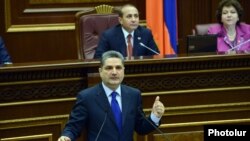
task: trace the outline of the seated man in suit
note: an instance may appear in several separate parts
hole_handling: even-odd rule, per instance
[[[153,38],[153,36],[150,30],[146,28],[139,26],[139,14],[137,9],[134,5],[127,4],[122,7],[119,13],[119,22],[121,23],[109,29],[103,33],[101,37],[95,52],[94,58],[100,58],[103,53],[109,50],[114,50],[120,52],[124,57],[139,56],[151,56],[156,54],[160,52],[159,51],[157,46]]]
[[[2,39],[0,35],[0,62],[1,66],[3,64],[12,64],[11,58],[10,57],[5,46],[3,39]]]

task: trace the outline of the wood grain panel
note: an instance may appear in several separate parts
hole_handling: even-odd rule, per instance
[[[2,141],[21,141],[25,140],[32,141],[53,141],[52,138],[52,134],[43,134],[39,135],[25,136],[18,137],[4,138],[0,140]]]
[[[197,132],[184,132],[174,133],[163,135],[157,134],[159,135],[154,135],[154,141],[171,141],[169,140],[174,141],[203,141],[203,132],[199,132],[201,131]]]
[[[66,1],[44,0],[40,1],[28,0],[4,0],[0,2],[0,20],[0,26],[1,24],[0,32],[13,59],[14,63],[27,62],[33,62],[57,60],[77,59],[77,52],[75,35],[74,18],[75,13],[80,10],[87,10],[92,7],[103,3],[116,6],[120,6],[126,3],[131,3],[137,6],[140,12],[140,19],[145,21],[145,0],[140,1],[136,0],[128,0],[118,1],[92,2],[76,1],[70,0]],[[192,33],[192,30],[196,24],[216,22],[215,13],[219,0],[177,0],[178,38],[179,54],[186,54],[186,36]],[[250,9],[250,0],[239,0],[245,10]],[[250,13],[245,11],[243,21],[250,24]]]
[[[36,141],[41,140],[45,141],[46,140],[50,141],[57,140],[58,136],[60,136],[60,132],[63,128],[68,118],[68,115],[64,116],[62,116],[56,115],[58,116],[45,117],[41,117],[25,118],[9,120],[1,120],[0,123],[0,129],[1,135],[0,140],[8,141],[19,140],[31,140]]]
[[[118,5],[122,5],[125,2],[129,2],[129,0],[99,0],[95,2],[96,1],[81,1],[81,2],[69,0],[66,1],[56,0],[5,0],[5,10],[8,21],[5,21],[11,25],[8,26],[17,25],[29,25],[38,24],[35,26],[39,26],[42,24],[46,24],[67,23],[74,23],[74,14],[78,11],[82,10],[86,10],[86,11],[95,6],[105,3],[110,4],[114,3],[114,6]]]
[[[160,129],[174,140],[189,140],[194,137],[197,141],[201,141],[203,128],[204,125],[215,124],[250,124],[250,97],[249,93],[250,87],[250,75],[249,71],[250,55],[220,55],[215,56],[202,56],[171,58],[125,60],[126,71],[126,76],[124,80],[125,84],[138,88],[142,91],[143,105],[144,110],[148,115],[151,111],[152,105],[156,96],[160,97],[166,107],[166,111],[162,118]],[[52,134],[53,140],[58,138],[62,129],[66,122],[72,107],[74,105],[77,92],[94,84],[100,82],[98,77],[88,74],[92,73],[96,74],[100,65],[99,61],[91,60],[74,60],[70,61],[61,61],[37,63],[31,63],[15,64],[5,67],[0,68],[0,139],[16,139],[32,137],[40,135]],[[135,133],[135,141],[145,141],[163,140],[165,139],[156,131],[146,136],[140,136]],[[89,81],[90,78],[98,80]],[[83,135],[80,140],[86,136]]]
[[[6,45],[14,63],[27,62],[51,61],[54,60],[62,60],[77,59],[77,52],[75,35],[74,31],[51,31],[49,32],[30,32],[28,33],[24,32],[6,35],[4,39],[5,39]]]
[[[124,0],[118,1],[112,2],[114,1],[84,2],[68,1],[68,3],[58,3],[54,1],[40,1],[18,0],[5,0],[0,2],[1,8],[1,17],[0,24],[3,25],[1,29],[1,34],[5,42],[7,48],[11,56],[14,63],[27,62],[38,62],[42,61],[63,60],[77,59],[77,52],[74,22],[75,22],[74,16],[77,11],[84,10],[88,10],[93,7],[104,3],[116,6],[119,6],[130,1]],[[136,3],[138,1],[131,1],[132,3]]]
[[[69,3],[69,4],[76,3],[88,3],[92,2],[90,3],[101,2],[110,2],[119,1],[117,2],[122,1],[130,1],[128,0],[29,0],[30,4],[59,4],[64,3],[62,4]]]

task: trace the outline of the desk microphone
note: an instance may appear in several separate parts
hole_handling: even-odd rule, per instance
[[[161,54],[157,52],[147,46],[141,42],[139,44],[143,47],[158,55]]]
[[[140,108],[139,106],[138,109],[139,112],[147,122],[151,124],[161,135],[163,135],[166,141],[171,141],[166,134],[167,133],[164,133],[154,124],[150,121],[149,120],[147,117],[146,118],[143,112]]]
[[[239,44],[234,47],[233,47],[230,49],[228,50],[232,50],[240,48],[241,46],[249,42],[250,40],[249,38],[248,40]]]
[[[95,141],[97,141],[99,137],[105,123],[107,118],[107,114],[108,114],[107,110],[105,110],[105,116],[101,126],[96,137]]]

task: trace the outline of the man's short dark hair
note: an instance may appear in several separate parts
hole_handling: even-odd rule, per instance
[[[130,4],[126,4],[122,6],[118,11],[118,13],[119,17],[123,17],[124,12],[123,14],[122,10],[123,8],[128,7],[133,7],[137,9],[134,5]]]
[[[124,65],[124,58],[122,54],[116,51],[112,50],[111,50],[109,51],[108,51],[102,54],[101,61],[101,66],[103,66],[104,65],[106,60],[109,58],[117,58],[121,60],[123,65]]]

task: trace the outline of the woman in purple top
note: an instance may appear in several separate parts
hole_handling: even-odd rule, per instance
[[[250,53],[250,25],[243,23],[241,23],[242,13],[243,15],[243,9],[240,3],[236,0],[222,0],[219,4],[216,14],[218,24],[210,26],[208,30],[208,34],[216,34],[218,35],[217,42],[217,50],[219,54],[224,54],[224,53],[228,54],[245,53]]]

